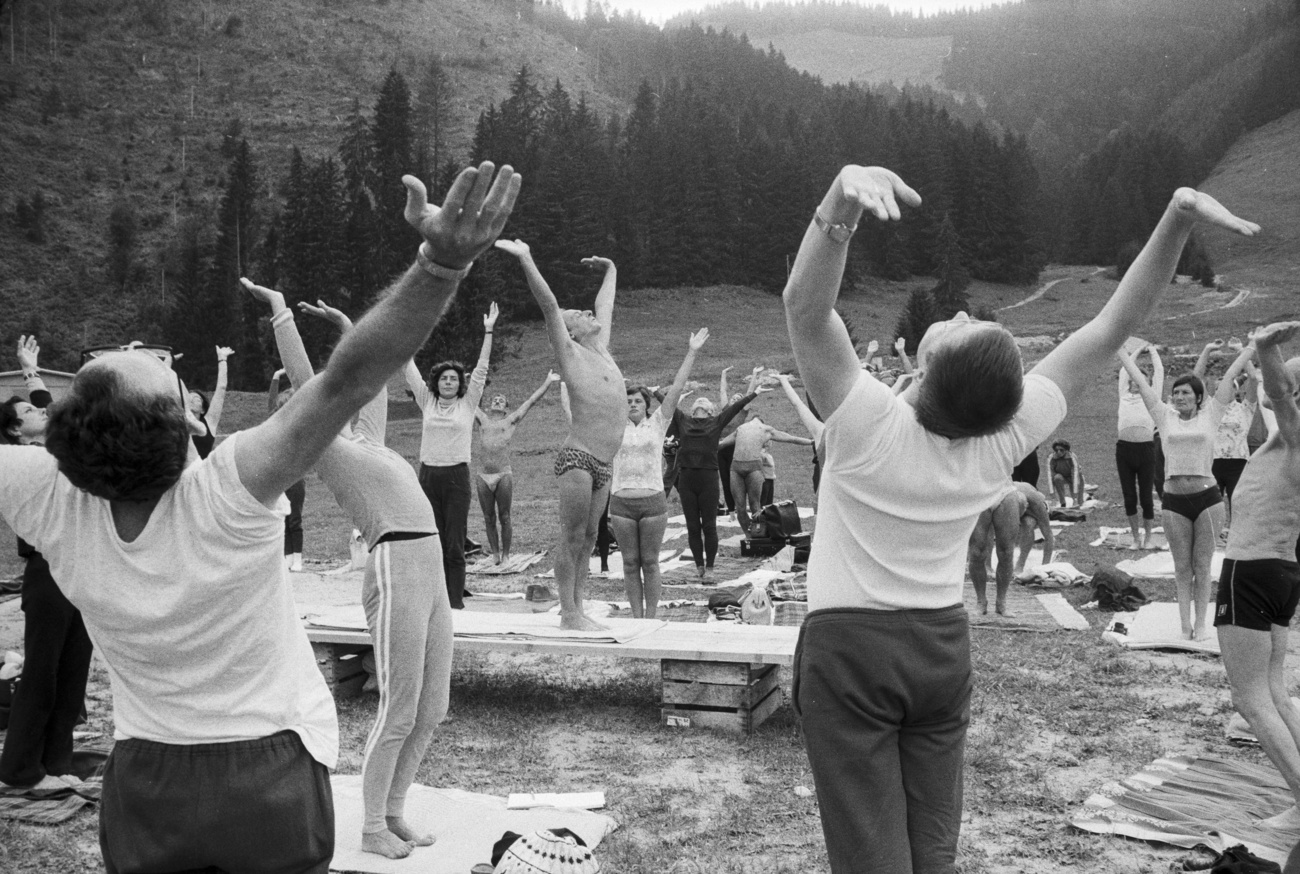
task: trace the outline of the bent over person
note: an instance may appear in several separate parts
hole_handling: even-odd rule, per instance
[[[41,551],[106,663],[113,694],[116,743],[105,768],[100,817],[100,848],[108,874],[155,871],[326,872],[333,853],[334,827],[329,775],[339,753],[335,708],[299,619],[281,557],[284,489],[303,476],[351,418],[425,341],[471,262],[498,235],[516,199],[520,181],[507,166],[494,179],[492,163],[461,172],[441,209],[427,205],[423,185],[409,176],[407,218],[424,238],[419,260],[337,346],[326,368],[263,424],[231,436],[201,462],[185,467],[189,444],[184,387],[168,366],[152,356],[125,350],[93,359],[78,372],[67,397],[52,406],[45,447],[0,446],[0,517]]]
[[[1207,219],[1250,235],[1257,227],[1236,219],[1209,197],[1181,188],[1149,241],[1099,315],[1064,341],[1026,376],[1014,338],[1000,325],[959,316],[930,326],[918,347],[915,380],[899,397],[861,368],[843,321],[834,309],[850,238],[864,209],[882,221],[900,218],[898,201],[918,206],[920,197],[888,169],[847,166],[838,174],[807,229],[784,293],[788,328],[799,371],[825,423],[818,529],[808,567],[809,612],[796,647],[792,702],[802,724],[833,872],[953,872],[962,810],[962,767],[971,685],[969,633],[962,597],[967,542],[979,515],[999,498],[1014,464],[1056,429],[1076,397],[1153,308],[1197,219]]]

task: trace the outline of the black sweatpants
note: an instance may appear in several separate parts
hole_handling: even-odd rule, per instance
[[[450,604],[453,609],[463,609],[466,569],[465,546],[472,491],[468,463],[446,466],[432,466],[421,464],[418,477],[420,485],[429,501],[433,510],[441,544],[446,585]]]
[[[736,501],[731,488],[730,477],[730,471],[735,449],[734,445],[722,446],[718,448],[718,457],[720,485],[727,510],[730,514],[736,512]]]
[[[966,611],[961,604],[941,609],[892,611],[861,609],[818,610],[808,614],[800,632],[793,664],[792,706],[799,717],[814,779],[832,874],[953,874],[963,802],[963,763],[971,687],[970,641]]]
[[[1115,457],[1117,470],[1124,502],[1126,517],[1136,515],[1140,503],[1143,520],[1154,520],[1153,491],[1156,465],[1154,441],[1139,442],[1120,440],[1116,444]]]
[[[12,705],[0,766],[0,782],[21,786],[36,785],[46,774],[57,776],[72,772],[73,731],[82,711],[93,648],[78,610],[63,595],[50,574],[48,563],[38,552],[29,556],[24,570],[21,606],[24,613],[24,666]]]
[[[718,502],[720,489],[719,472],[715,469],[681,468],[679,472],[677,485],[687,527],[690,548],[697,567],[713,567],[718,547],[718,540],[716,527]]]
[[[193,745],[175,745],[135,739],[117,741],[104,769],[100,816],[100,844],[107,874],[154,874],[158,872],[218,871],[233,874],[327,874],[334,849],[334,812],[328,768],[311,757],[295,732],[286,731],[254,740]]]

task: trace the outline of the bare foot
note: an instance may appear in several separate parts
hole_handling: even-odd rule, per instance
[[[401,816],[387,816],[386,820],[389,830],[400,839],[421,847],[433,845],[437,839],[431,834],[420,835],[415,833]]]
[[[1234,215],[1208,194],[1189,188],[1180,188],[1174,193],[1173,203],[1178,209],[1196,220],[1216,225],[1244,236],[1253,236],[1261,230],[1259,225],[1239,218]]]
[[[406,858],[412,852],[414,845],[408,841],[404,841],[388,829],[370,833],[362,833],[362,851],[372,853],[394,859]]]
[[[574,613],[561,613],[560,625],[561,629],[584,631],[600,631],[607,630],[607,627],[593,620],[580,612]]]
[[[1260,820],[1258,824],[1266,827],[1294,831],[1300,828],[1300,809],[1293,805],[1281,813],[1269,818]]]
[[[501,554],[498,553],[493,556],[493,563],[496,565],[501,565],[503,560]]]
[[[988,604],[986,599],[977,599],[977,612],[981,615],[987,615],[988,611]]]
[[[1194,631],[1191,639],[1198,642],[1202,642],[1210,640],[1215,636],[1203,626],[1198,626]]]
[[[1008,609],[1005,603],[999,603],[995,605],[996,613],[1005,618],[1009,618],[1015,616],[1014,612]]]

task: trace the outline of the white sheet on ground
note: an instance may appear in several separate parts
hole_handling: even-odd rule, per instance
[[[589,561],[589,577],[603,579],[621,579],[623,574],[622,561],[622,555],[618,552],[611,552],[608,557],[608,572],[600,571],[600,557],[592,557]],[[671,549],[660,552],[660,568],[662,574],[693,563],[689,557],[683,559],[681,550]],[[554,568],[546,572],[535,575],[539,578],[552,579],[555,575]]]
[[[1135,577],[1158,578],[1173,578],[1175,574],[1172,553],[1165,551],[1159,551],[1147,555],[1140,559],[1120,561],[1116,564],[1116,568]],[[1223,549],[1216,549],[1213,555],[1211,565],[1212,578],[1217,581],[1221,571],[1224,554]]]
[[[1091,626],[1086,618],[1067,602],[1060,593],[1047,593],[1034,596],[1062,627],[1073,630],[1089,630]]]
[[[1103,546],[1115,549],[1131,549],[1133,542],[1131,531],[1126,527],[1117,527],[1099,526],[1099,533],[1097,538],[1088,545],[1093,546]],[[1158,526],[1152,529],[1152,537],[1147,549],[1154,549],[1167,550],[1168,546],[1163,527]]]
[[[609,629],[602,631],[577,631],[560,629],[558,613],[510,613],[467,610],[453,610],[453,635],[460,637],[493,638],[523,637],[535,639],[625,643],[652,632],[666,624],[659,620],[600,619]],[[363,607],[357,604],[330,608],[307,616],[308,624],[314,627],[362,631],[368,630]],[[586,602],[595,613],[598,606],[603,614],[610,612],[607,602]]]
[[[432,847],[417,848],[406,859],[392,860],[360,850],[361,835],[364,818],[360,775],[335,775],[331,778],[335,812],[335,851],[330,870],[365,872],[376,874],[464,874],[475,864],[490,862],[493,844],[507,831],[525,834],[546,828],[567,827],[579,835],[592,850],[618,825],[610,816],[580,809],[548,807],[509,811],[506,798],[454,789],[411,785],[404,817],[416,832],[432,832],[438,840]]]
[[[1154,602],[1142,606],[1138,611],[1131,613],[1116,613],[1102,636],[1106,640],[1131,649],[1170,649],[1219,655],[1220,651],[1217,635],[1212,632],[1208,640],[1193,641],[1183,638],[1178,604],[1174,602]]]

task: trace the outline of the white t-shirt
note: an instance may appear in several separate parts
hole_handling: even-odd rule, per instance
[[[630,421],[626,424],[622,443],[612,462],[611,494],[630,489],[663,490],[662,462],[663,444],[671,420],[663,414],[662,404],[639,424],[634,424]]]
[[[1026,376],[1022,404],[1013,421],[997,433],[983,437],[951,440],[926,431],[917,421],[914,408],[864,371],[842,404],[826,422],[817,524],[808,569],[809,610],[850,607],[898,610],[943,608],[962,603],[968,539],[981,512],[994,504],[1009,483],[1012,467],[1056,429],[1067,411],[1061,390],[1045,376]]]
[[[162,496],[142,533],[129,544],[118,537],[108,501],[80,491],[57,471],[57,461],[41,447],[0,446],[0,514],[18,535],[42,551],[63,593],[80,611],[90,637],[107,664],[113,695],[116,739],[134,738],[183,745],[256,739],[288,729],[296,732],[313,758],[332,769],[338,757],[338,727],[334,704],[302,627],[283,565],[283,523],[288,504],[283,498],[273,511],[256,500],[240,482],[233,456],[240,434],[233,434],[206,459],[187,468],[176,485]]]
[[[1172,404],[1160,403],[1152,414],[1160,431],[1165,462],[1165,478],[1180,475],[1212,476],[1212,462],[1214,455],[1214,446],[1219,426],[1226,408],[1212,396],[1206,395],[1200,409],[1189,419],[1182,419]]]

